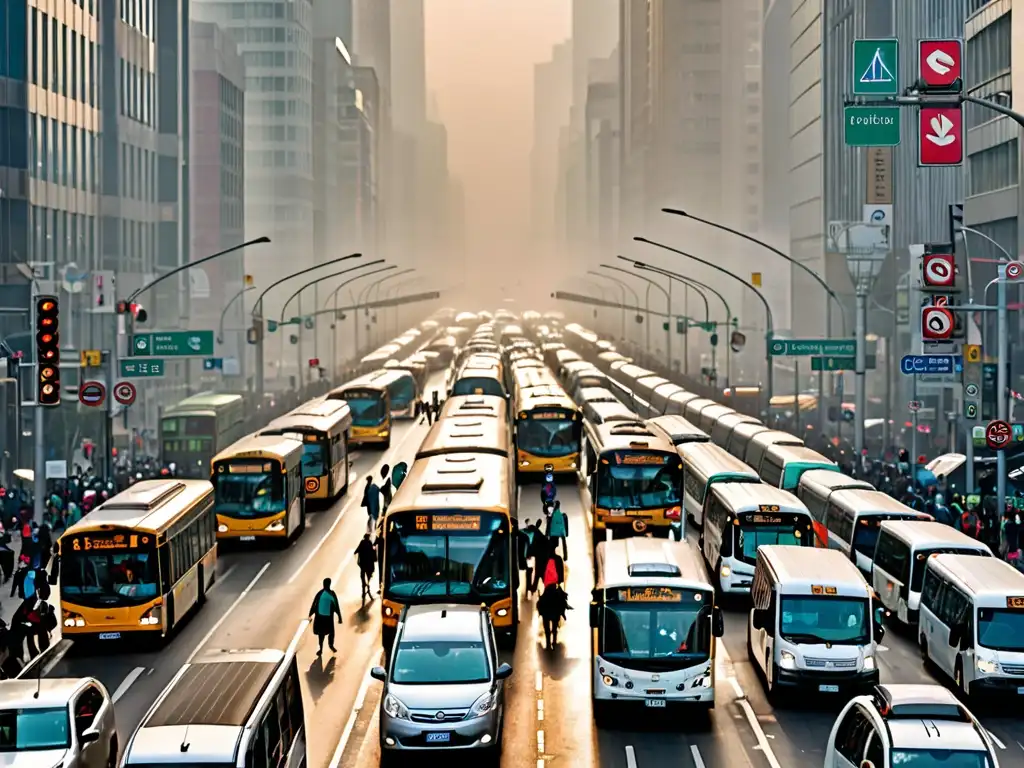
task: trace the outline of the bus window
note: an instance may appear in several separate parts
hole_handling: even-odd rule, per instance
[[[382,393],[369,391],[363,392],[344,392],[342,397],[349,405],[352,417],[352,423],[357,426],[378,426],[388,417],[386,401]]]
[[[285,476],[277,470],[276,462],[254,461],[256,462],[232,461],[227,465],[227,471],[216,473],[215,480],[217,513],[230,517],[256,517],[286,511],[286,501]]]
[[[580,420],[574,420],[569,413],[552,416],[546,412],[529,414],[527,419],[520,419],[517,425],[517,445],[523,450],[540,457],[553,458],[579,452],[582,427]]]
[[[327,448],[321,440],[314,435],[304,435],[303,455],[301,462],[303,477],[319,477],[326,474],[329,462],[327,454]]]
[[[607,600],[604,609],[604,620],[601,635],[601,656],[613,662],[631,662],[630,666],[636,666],[637,660],[648,660],[642,667],[646,672],[660,669],[657,660],[698,662],[709,658],[711,643],[711,607],[708,594],[692,590],[673,590],[661,590],[676,597],[672,602],[643,602]],[[628,593],[627,589],[609,590],[609,596],[615,592]]]
[[[598,473],[596,505],[605,508],[651,508],[672,506],[680,504],[681,471],[675,462],[661,464],[618,464],[610,463]]]

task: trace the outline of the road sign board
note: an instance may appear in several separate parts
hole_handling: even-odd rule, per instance
[[[119,361],[119,374],[121,378],[145,378],[162,377],[165,373],[165,361],[161,359],[130,359]]]
[[[935,90],[950,90],[962,76],[963,41],[958,39],[919,40],[919,75],[929,88]]]
[[[985,441],[987,446],[993,450],[1003,450],[1008,446],[1012,438],[1012,427],[1008,422],[1001,420],[993,420],[986,425],[985,432]]]
[[[82,350],[80,354],[80,366],[84,368],[96,368],[101,366],[102,362],[102,354],[101,350]]]
[[[772,339],[770,346],[770,354],[774,356],[852,356],[856,355],[856,341],[852,339]]]
[[[846,106],[844,110],[844,141],[847,146],[897,146],[900,142],[900,108],[885,106]]]
[[[104,384],[98,381],[87,381],[80,384],[78,396],[81,404],[90,407],[99,407],[104,404],[106,397],[106,389]]]
[[[118,383],[114,386],[113,395],[116,402],[124,406],[130,406],[135,400],[137,396],[137,389],[135,385],[127,381],[123,381]]]
[[[962,106],[920,108],[919,113],[919,166],[949,166],[962,164],[964,158],[963,117]]]
[[[160,356],[201,357],[207,357],[212,355],[214,350],[214,331],[180,331],[176,332],[138,334],[132,337],[132,354],[139,357]]]
[[[897,95],[899,91],[898,77],[899,67],[898,56],[899,44],[897,39],[856,39],[853,48],[853,93],[860,95]]]
[[[214,358],[207,358],[203,360],[203,371],[222,370],[223,368],[223,358],[216,357]]]
[[[962,355],[944,354],[913,354],[903,356],[900,365],[901,372],[905,375],[945,375],[959,373],[963,371],[963,359]]]
[[[833,371],[856,370],[856,356],[817,356],[811,358],[811,371]],[[875,355],[865,355],[866,370],[874,370],[877,366],[877,359]]]
[[[1015,281],[1021,279],[1022,275],[1024,275],[1024,264],[1018,261],[1011,261],[1007,263],[1006,262],[1004,274],[1006,279]]]
[[[963,347],[965,361],[973,364],[980,363],[982,354],[981,345],[973,344],[968,344]]]
[[[953,312],[945,307],[928,306],[922,309],[921,319],[922,339],[926,342],[934,342],[947,341],[953,337],[956,323]]]
[[[908,410],[912,412],[917,412],[921,409],[923,405],[920,401],[913,400],[908,402]]]

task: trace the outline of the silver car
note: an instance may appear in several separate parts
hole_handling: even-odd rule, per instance
[[[113,703],[105,687],[93,678],[59,678],[55,679],[17,679],[0,682],[0,768],[112,768],[117,765],[118,745]]]
[[[460,750],[484,749],[496,765],[500,757],[504,708],[504,682],[512,673],[512,666],[499,662],[489,611],[473,605],[436,604],[406,607],[399,622],[387,669],[376,666],[371,673],[372,677],[385,683],[380,708],[380,733],[381,763],[386,764],[400,751]]]

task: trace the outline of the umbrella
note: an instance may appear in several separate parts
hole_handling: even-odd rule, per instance
[[[14,476],[27,482],[34,482],[34,471],[31,469],[17,469],[13,471]]]

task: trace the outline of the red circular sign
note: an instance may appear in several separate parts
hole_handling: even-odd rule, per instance
[[[1008,446],[1012,439],[1012,427],[1008,422],[1001,420],[995,420],[988,423],[986,427],[985,436],[986,443],[989,448],[993,450],[1003,450]]]
[[[1018,261],[1011,261],[1006,264],[1005,271],[1006,278],[1012,280],[1020,279],[1024,271],[1024,264]]]
[[[95,381],[87,381],[80,384],[78,396],[80,404],[90,407],[99,407],[104,404],[106,397],[106,388],[101,382]]]
[[[129,382],[124,381],[116,384],[113,390],[113,396],[116,402],[122,405],[126,406],[130,405],[136,400],[137,392],[135,385]]]

